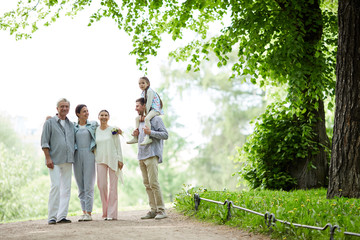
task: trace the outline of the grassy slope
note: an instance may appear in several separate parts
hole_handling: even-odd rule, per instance
[[[343,232],[346,231],[360,234],[360,199],[350,199],[344,198],[326,199],[326,189],[308,190],[300,190],[288,192],[282,191],[271,191],[267,190],[234,192],[225,191],[219,192],[207,191],[193,188],[178,195],[175,202],[175,206],[177,210],[187,215],[194,215],[194,202],[193,197],[194,193],[199,193],[200,197],[222,202],[229,200],[233,201],[234,205],[245,208],[264,214],[267,212],[275,214],[276,219],[284,220],[288,222],[319,227],[323,227],[328,223],[341,227],[335,230],[335,239],[345,239]],[[207,221],[239,227],[250,231],[270,234],[272,238],[281,239],[330,239],[330,233],[329,228],[323,231],[313,230],[295,227],[276,222],[270,231],[265,224],[264,218],[238,209],[232,208],[231,212],[232,218],[226,222],[227,212],[227,206],[201,201],[199,209],[195,216],[199,219]],[[353,237],[353,239],[359,239],[359,237]],[[347,236],[346,239],[352,239]]]

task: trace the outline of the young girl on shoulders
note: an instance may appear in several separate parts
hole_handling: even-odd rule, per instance
[[[151,125],[150,120],[155,116],[161,115],[165,113],[163,111],[162,109],[163,105],[159,95],[151,88],[150,87],[150,82],[148,78],[146,77],[141,77],[139,80],[139,86],[142,91],[141,95],[145,100],[146,106],[146,110],[145,125],[150,129],[151,129]],[[143,142],[139,145],[146,145],[152,142],[152,141],[149,136],[150,135],[146,135]],[[138,143],[138,139],[135,135],[131,140],[127,142],[129,144]],[[140,117],[141,116],[137,116],[135,120],[136,125],[136,129],[139,127]]]

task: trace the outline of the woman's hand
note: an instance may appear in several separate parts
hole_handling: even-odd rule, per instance
[[[119,128],[116,127],[111,130],[112,131],[112,135],[122,135],[123,131],[122,133],[122,130]]]
[[[118,161],[118,166],[121,171],[124,165],[123,162]]]

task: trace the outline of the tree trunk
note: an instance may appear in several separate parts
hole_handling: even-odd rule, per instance
[[[360,0],[339,0],[338,17],[338,23],[339,29],[338,42],[337,63],[336,104],[333,141],[329,175],[329,185],[327,195],[328,198],[338,197],[360,198],[360,13]]]
[[[319,152],[316,154],[309,150],[307,159],[295,159],[290,171],[290,175],[296,179],[298,184],[298,188],[303,189],[325,187],[328,182],[327,178],[329,169],[328,164],[329,157],[324,147],[319,147]],[[304,43],[306,54],[310,60],[303,64],[308,64],[307,68],[311,68],[316,62],[315,55],[317,51],[318,45],[321,40],[323,32],[323,27],[322,14],[319,0],[314,0],[316,1],[308,2],[304,7],[298,17],[304,28]],[[307,92],[313,91],[311,89],[307,88],[303,90],[304,105],[307,109],[311,109],[312,121],[317,120],[312,125],[313,132],[315,135],[312,140],[321,146],[329,147],[329,140],[326,132],[325,121],[324,102],[321,100],[315,100],[313,97],[307,97],[312,95]],[[315,103],[318,103],[319,109],[314,108]],[[308,80],[315,79],[308,75]],[[303,29],[299,27],[300,33]],[[313,73],[317,75],[319,73],[315,72]]]
[[[323,146],[319,150],[318,154],[315,155],[309,151],[308,156],[311,156],[313,158],[299,159],[296,160],[291,168],[290,173],[291,176],[297,179],[298,184],[297,188],[301,189],[318,188],[327,186],[328,180],[327,181],[328,169],[328,155]],[[324,105],[323,101],[319,101],[319,108],[317,112],[315,112],[315,116],[318,120],[313,127],[313,131],[316,135],[314,141],[323,145],[324,146],[329,146],[329,141],[328,137],[326,133]]]

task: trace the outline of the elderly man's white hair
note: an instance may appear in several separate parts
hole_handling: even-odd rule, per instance
[[[62,99],[59,99],[57,103],[57,107],[59,107],[60,103],[63,102],[69,103],[69,107],[70,106],[70,102],[65,98],[60,98]]]

